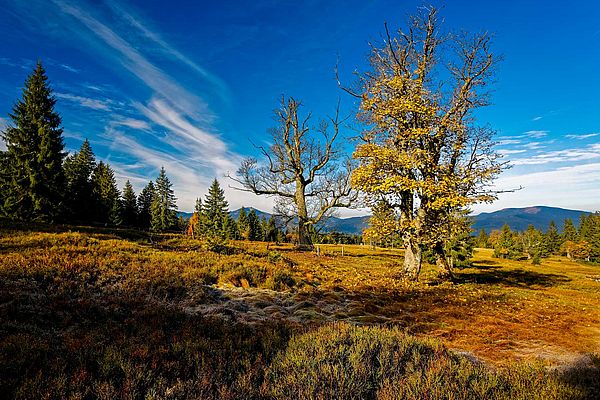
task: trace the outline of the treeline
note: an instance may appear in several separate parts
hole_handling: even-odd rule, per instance
[[[512,231],[508,225],[504,225],[501,230],[494,230],[488,235],[482,228],[475,240],[477,247],[486,248],[494,248],[494,257],[509,259],[529,259],[535,264],[539,264],[541,259],[553,255],[563,255],[573,260],[582,260],[594,262],[600,262],[600,211],[593,214],[582,214],[578,229],[570,218],[564,220],[562,232],[558,230],[555,222],[551,221],[546,231],[537,230],[533,225],[529,225],[525,231],[519,232]]]
[[[195,210],[190,219],[187,226],[187,234],[193,237],[199,237],[213,241],[236,240],[278,242],[289,241],[289,238],[277,224],[273,216],[268,219],[259,217],[253,208],[248,214],[244,207],[240,210],[237,220],[232,217],[229,211],[229,205],[217,179],[215,179],[209,189],[203,202],[199,197],[196,201]]]
[[[155,181],[150,181],[137,198],[128,180],[121,192],[117,186],[115,175],[109,164],[97,161],[88,140],[84,141],[79,151],[68,155],[64,150],[63,133],[60,116],[54,109],[56,102],[43,67],[39,61],[34,71],[25,82],[22,98],[16,102],[10,115],[12,122],[1,135],[7,146],[6,151],[0,152],[0,214],[4,217],[16,220],[69,223],[76,224],[122,226],[163,231],[177,228],[176,198],[173,193],[172,186],[163,167]]]

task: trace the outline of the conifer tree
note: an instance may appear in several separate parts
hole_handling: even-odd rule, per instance
[[[249,226],[248,219],[246,211],[244,207],[242,207],[239,213],[237,222],[238,228],[238,230],[242,239],[249,240]]]
[[[121,215],[120,193],[117,186],[113,171],[108,164],[101,161],[97,165],[93,171],[91,180],[92,184],[92,191],[94,199],[94,207],[95,221],[103,224],[120,225],[121,221],[120,217]]]
[[[240,235],[239,234],[237,223],[233,217],[232,218],[229,214],[225,217],[223,229],[225,238],[228,239],[235,240],[239,239]]]
[[[559,252],[562,241],[555,222],[552,220],[549,224],[548,228],[544,236],[544,253],[547,255],[557,254]]]
[[[489,248],[490,244],[489,241],[489,237],[486,232],[484,228],[481,228],[476,241],[476,246],[480,248]]]
[[[66,189],[67,197],[65,203],[68,209],[68,216],[71,221],[87,223],[92,222],[92,216],[90,212],[90,207],[93,203],[93,189],[91,179],[92,174],[96,166],[96,159],[89,142],[86,138],[78,152],[69,155],[65,160],[64,165],[64,169],[66,181]]]
[[[261,240],[262,236],[260,221],[254,209],[251,209],[248,215],[248,240],[253,241],[257,241]]]
[[[167,176],[164,167],[162,167],[155,184],[155,195],[150,209],[151,219],[151,231],[161,232],[173,228],[177,223],[176,198],[172,189],[172,185]]]
[[[155,196],[155,187],[153,182],[149,180],[149,182],[140,193],[137,200],[138,218],[138,226],[143,229],[149,229],[151,225],[151,206]]]
[[[268,221],[265,227],[265,229],[264,236],[265,234],[264,240],[268,242],[276,242],[278,238],[278,230],[273,216],[271,216]]]
[[[12,123],[1,135],[7,146],[5,157],[8,170],[2,173],[6,180],[3,186],[3,203],[0,207],[4,215],[17,219],[51,221],[59,220],[64,210],[64,175],[62,166],[65,155],[60,116],[54,109],[56,101],[52,94],[45,71],[39,61],[34,71],[26,80],[22,97],[14,106],[10,116]]]
[[[511,259],[515,258],[518,254],[518,250],[514,235],[509,226],[506,223],[502,228],[494,246],[494,257],[504,258]]]
[[[569,241],[573,241],[573,242],[577,240],[577,231],[574,225],[572,219],[568,218],[564,220],[563,228],[562,237],[563,242]]]
[[[224,226],[226,218],[228,215],[228,203],[225,198],[223,189],[221,188],[217,179],[214,179],[205,198],[203,206],[204,228],[206,234],[215,237],[224,237],[225,235]]]
[[[137,222],[137,199],[135,193],[131,184],[129,180],[127,180],[124,187],[122,197],[122,221],[123,225],[128,226],[136,226]]]

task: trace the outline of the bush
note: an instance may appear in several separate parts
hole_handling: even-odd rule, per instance
[[[436,341],[408,336],[396,328],[370,327],[358,327],[345,324],[335,324],[292,338],[286,350],[275,358],[267,374],[272,396],[279,399],[298,398],[325,399],[333,398],[356,399],[555,399],[582,397],[582,393],[559,382],[557,378],[541,367],[518,368],[505,375],[490,370],[482,364],[452,353]]]

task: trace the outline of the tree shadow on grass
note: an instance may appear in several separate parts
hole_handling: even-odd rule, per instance
[[[455,283],[497,284],[508,286],[525,288],[535,286],[550,287],[572,280],[565,275],[557,274],[543,273],[522,269],[505,269],[498,266],[491,265],[487,262],[484,264],[476,265],[468,271],[457,271],[455,281]]]

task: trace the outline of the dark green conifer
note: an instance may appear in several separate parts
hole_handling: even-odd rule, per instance
[[[10,116],[12,123],[1,135],[7,146],[5,166],[9,168],[3,174],[5,181],[3,187],[3,202],[0,206],[3,214],[11,218],[29,220],[54,221],[60,219],[64,211],[64,175],[62,166],[65,155],[60,116],[54,109],[56,101],[52,94],[45,71],[39,61],[34,71],[26,80],[22,97],[14,106]]]
[[[67,197],[65,203],[67,206],[69,219],[74,222],[81,223],[88,223],[92,222],[92,216],[90,212],[90,207],[93,203],[93,189],[91,179],[92,174],[96,166],[95,156],[89,142],[86,138],[78,152],[70,154],[65,160],[64,165],[64,169],[66,181],[66,189]]]
[[[167,176],[164,167],[162,167],[155,184],[155,195],[150,209],[151,219],[151,230],[158,232],[166,231],[175,227],[177,223],[176,198],[172,189],[172,185]]]
[[[120,193],[117,186],[113,171],[108,164],[101,161],[97,165],[92,174],[92,184],[95,207],[93,208],[95,216],[95,222],[103,224],[120,225],[121,221],[121,210]]]
[[[224,225],[228,214],[228,203],[225,198],[224,192],[217,179],[214,179],[205,198],[203,205],[203,230],[205,234],[215,237],[225,237]]]
[[[151,206],[155,196],[155,187],[153,182],[149,180],[149,182],[140,193],[137,200],[138,227],[145,229],[150,229],[151,223]]]
[[[122,200],[122,221],[123,225],[128,226],[136,226],[137,222],[137,199],[135,193],[131,184],[129,180],[127,180],[124,187],[123,191]]]

